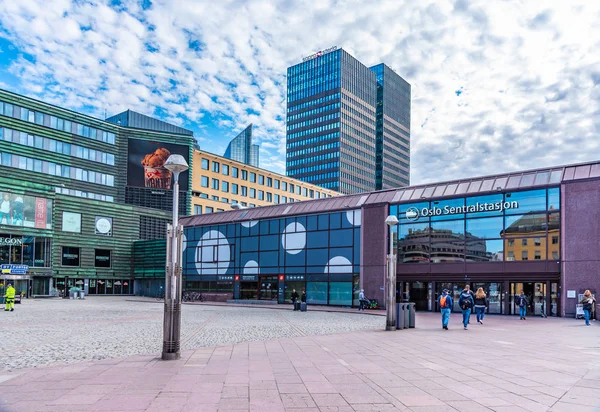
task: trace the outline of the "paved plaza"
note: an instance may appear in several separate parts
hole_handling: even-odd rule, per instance
[[[472,324],[467,332],[461,328],[458,313],[452,316],[449,331],[442,331],[438,314],[417,314],[417,329],[391,332],[383,332],[384,317],[337,313],[299,313],[272,309],[190,306],[184,307],[185,350],[180,361],[165,362],[158,359],[160,335],[161,305],[120,301],[115,309],[102,299],[85,302],[48,302],[39,307],[51,308],[56,303],[56,310],[37,314],[41,319],[26,314],[27,310],[37,310],[35,304],[19,306],[18,320],[22,339],[30,335],[36,340],[28,346],[36,348],[40,358],[57,357],[50,352],[73,346],[93,357],[96,350],[84,347],[93,344],[97,348],[112,344],[123,357],[92,361],[86,361],[35,368],[0,371],[0,410],[7,411],[327,411],[532,411],[600,411],[600,321],[588,327],[573,319],[552,319],[530,318],[526,321],[506,316],[488,316],[484,325]],[[21,351],[13,340],[9,347],[3,343],[3,363]],[[53,328],[61,330],[44,344],[43,335]],[[4,319],[13,314],[4,314],[2,325],[3,339],[10,327]],[[214,341],[216,345],[191,349],[191,345]],[[151,340],[130,350],[127,345],[144,340]],[[136,349],[152,354],[127,356]],[[112,339],[104,333],[124,329]],[[243,336],[237,330],[255,330]],[[69,333],[72,326],[80,327],[78,332]],[[97,312],[99,319],[86,319]],[[102,357],[112,351],[101,349]],[[131,335],[143,334],[134,340]]]

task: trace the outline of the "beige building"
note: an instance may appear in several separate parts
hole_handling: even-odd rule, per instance
[[[246,207],[252,207],[295,202],[305,200],[339,196],[340,193],[313,185],[272,172],[199,150],[193,150],[192,214],[203,214],[231,210],[231,205],[237,203]]]

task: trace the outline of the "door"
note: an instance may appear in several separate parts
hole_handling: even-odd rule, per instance
[[[419,311],[425,311],[429,310],[430,296],[430,283],[426,282],[408,282],[408,297],[409,301],[415,303],[415,309]]]
[[[474,294],[481,287],[487,295],[488,302],[487,313],[492,314],[502,314],[502,283],[498,282],[475,282],[471,284]]]
[[[534,307],[535,289],[535,284],[532,282],[518,282],[516,283],[511,283],[510,290],[511,288],[510,301],[510,314],[515,315],[519,315],[519,309],[516,303],[516,298],[523,292],[528,300],[529,304],[527,308],[527,314],[533,314]]]
[[[258,299],[263,300],[277,300],[278,296],[278,276],[259,276],[258,288]]]

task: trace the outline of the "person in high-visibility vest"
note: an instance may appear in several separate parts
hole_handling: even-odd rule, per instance
[[[6,300],[5,301],[5,311],[14,311],[15,290],[10,283],[7,286],[6,291],[4,296]]]

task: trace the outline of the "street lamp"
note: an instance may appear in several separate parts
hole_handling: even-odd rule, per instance
[[[163,343],[162,360],[175,360],[180,358],[181,301],[181,250],[179,246],[181,239],[181,228],[178,223],[179,183],[179,175],[190,168],[182,155],[170,155],[165,163],[164,167],[172,172],[173,176],[173,222],[167,233],[167,261],[165,279],[165,298],[163,332]]]
[[[386,330],[396,330],[396,316],[394,304],[395,302],[396,280],[396,270],[395,257],[393,245],[393,229],[398,223],[397,217],[393,215],[389,215],[384,222],[389,226],[389,252],[388,259],[387,282],[386,311]]]

